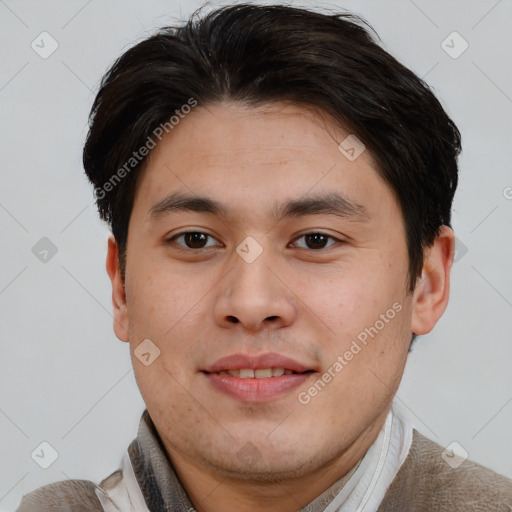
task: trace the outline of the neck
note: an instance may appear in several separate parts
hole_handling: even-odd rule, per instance
[[[270,512],[295,512],[305,506],[346,475],[360,461],[376,438],[385,421],[388,410],[359,436],[355,442],[323,466],[301,477],[281,482],[267,483],[237,480],[223,475],[216,471],[180,454],[166,446],[167,452],[172,461],[174,468],[194,507],[199,512],[214,512],[220,510],[242,512],[251,512],[263,510]]]

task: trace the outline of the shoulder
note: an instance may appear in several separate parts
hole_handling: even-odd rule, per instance
[[[67,480],[49,484],[35,490],[24,496],[16,512],[103,512],[103,508],[95,492],[96,486],[92,481],[82,480]]]
[[[415,431],[409,454],[389,489],[379,511],[384,512],[395,510],[412,510],[419,512],[435,510],[441,512],[481,512],[512,512],[512,480],[496,473],[476,463],[456,457],[443,457],[444,448]]]

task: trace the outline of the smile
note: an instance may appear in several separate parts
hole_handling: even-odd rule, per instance
[[[272,368],[256,369],[246,368],[244,369],[236,369],[226,370],[218,372],[219,375],[230,375],[234,377],[238,377],[244,379],[262,379],[274,377],[279,377],[285,375],[291,375],[297,372],[288,369],[280,368]]]
[[[235,354],[221,358],[209,366],[201,370],[209,385],[216,391],[242,402],[265,402],[275,400],[284,397],[290,392],[308,381],[317,371],[291,358],[276,353],[269,353],[258,356],[249,356],[245,354]]]

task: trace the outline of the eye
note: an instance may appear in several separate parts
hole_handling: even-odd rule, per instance
[[[312,233],[307,233],[297,238],[294,244],[300,248],[313,249],[323,249],[331,246],[338,242],[342,243],[342,241],[332,236],[323,233],[317,232],[310,232]],[[305,245],[297,245],[297,241],[303,239]],[[331,243],[327,243],[329,239],[333,242]]]
[[[175,235],[167,240],[167,242],[177,242],[181,246],[185,248],[192,249],[201,249],[211,247],[217,244],[208,244],[208,240],[209,238],[213,241],[217,240],[210,235],[206,233],[197,231],[189,231],[191,232],[186,232]]]

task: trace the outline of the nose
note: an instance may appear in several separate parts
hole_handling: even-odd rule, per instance
[[[249,263],[237,254],[233,254],[234,264],[220,284],[214,311],[215,320],[220,327],[245,330],[253,333],[266,329],[274,330],[292,325],[297,315],[297,301],[287,280],[277,264],[265,255],[270,251],[264,251],[256,260]]]

